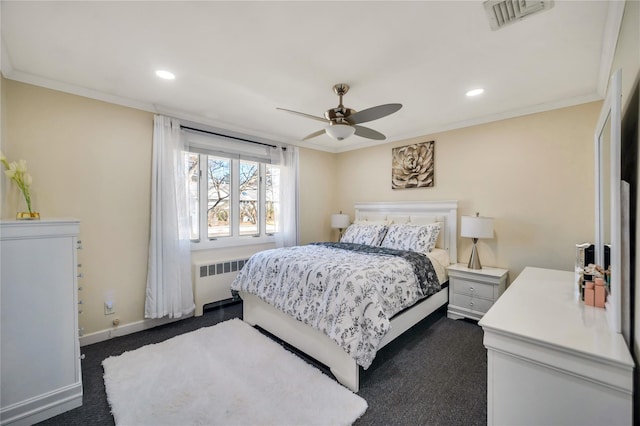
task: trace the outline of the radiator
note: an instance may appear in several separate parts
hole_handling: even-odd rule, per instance
[[[214,262],[216,263],[205,262],[194,264],[194,286],[195,316],[202,316],[204,305],[233,298],[230,287],[231,284],[248,259],[234,259],[219,261]]]

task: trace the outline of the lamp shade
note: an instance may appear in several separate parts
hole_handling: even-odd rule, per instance
[[[334,124],[326,127],[326,133],[332,138],[340,141],[345,139],[351,136],[355,133],[355,127],[349,125],[343,124]]]
[[[334,228],[343,229],[348,227],[350,223],[349,215],[340,213],[342,214],[332,214],[331,217],[331,227]]]
[[[461,231],[460,235],[463,237],[476,238],[493,238],[493,218],[474,216],[461,216]]]

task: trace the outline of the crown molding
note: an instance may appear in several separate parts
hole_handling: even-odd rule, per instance
[[[15,70],[11,66],[10,58],[5,64],[5,53],[6,49],[2,49],[2,72],[5,78],[42,87],[144,111],[166,115],[211,127],[222,133],[226,132],[232,136],[250,138],[270,144],[286,144],[335,154],[377,146],[415,138],[425,137],[434,134],[488,123],[577,105],[595,101],[602,100],[603,96],[598,93],[565,99],[554,102],[535,105],[525,108],[503,112],[469,120],[441,124],[415,132],[403,134],[390,140],[378,141],[371,141],[365,140],[340,146],[338,141],[332,145],[328,145],[315,142],[293,140],[280,137],[251,129],[241,128],[230,123],[219,121],[215,122],[208,118],[173,109],[159,105],[150,104],[119,96],[107,94],[90,89],[49,79]]]

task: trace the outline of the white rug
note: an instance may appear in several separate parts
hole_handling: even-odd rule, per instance
[[[366,401],[239,319],[234,319],[172,338],[164,342],[143,347],[103,361],[105,386],[109,403],[117,425],[333,425],[351,424],[367,410]]]

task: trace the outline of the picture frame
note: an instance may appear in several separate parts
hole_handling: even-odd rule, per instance
[[[435,141],[429,141],[400,147],[392,148],[392,189],[405,189],[412,188],[433,187],[435,171],[434,162],[434,155]]]

